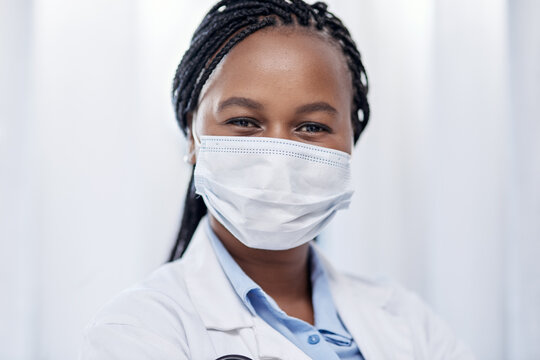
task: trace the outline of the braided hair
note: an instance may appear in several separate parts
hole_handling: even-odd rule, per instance
[[[321,1],[310,5],[301,0],[222,0],[210,9],[193,35],[190,46],[184,55],[178,67],[173,81],[172,100],[177,120],[184,134],[188,134],[189,123],[188,118],[197,106],[201,90],[213,72],[227,54],[240,42],[261,29],[273,27],[297,27],[325,35],[341,48],[352,76],[353,102],[351,118],[353,126],[355,144],[368,122],[370,113],[367,97],[368,87],[367,76],[358,50],[349,32],[340,19],[327,10],[327,5]],[[169,259],[171,261],[180,258],[186,249],[201,219],[206,214],[207,209],[202,199],[195,192],[193,170],[186,195],[180,229]]]

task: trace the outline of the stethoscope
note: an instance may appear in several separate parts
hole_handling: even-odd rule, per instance
[[[251,358],[241,355],[236,355],[230,354],[232,355],[226,355],[218,358],[215,360],[252,360]]]

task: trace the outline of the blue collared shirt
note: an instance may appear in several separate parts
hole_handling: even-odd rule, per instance
[[[336,309],[332,299],[326,274],[322,265],[315,251],[310,247],[311,276],[312,288],[312,298],[314,313],[315,326],[297,318],[291,317],[281,310],[275,301],[268,295],[250,278],[244,272],[228,252],[212,230],[207,218],[205,228],[220,263],[227,277],[238,295],[252,314],[258,316],[283,335],[313,359],[329,360],[333,359],[364,360],[358,347],[342,322]]]

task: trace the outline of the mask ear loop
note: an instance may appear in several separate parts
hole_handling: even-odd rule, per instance
[[[197,134],[196,129],[195,119],[192,120],[191,133],[194,140],[195,145],[200,148],[201,142]]]
[[[201,146],[201,142],[196,132],[196,128],[194,119],[192,120],[191,129],[191,137],[192,135],[194,141],[195,147],[194,149],[184,156],[184,162],[193,165],[192,159],[195,152],[196,152],[196,148]]]

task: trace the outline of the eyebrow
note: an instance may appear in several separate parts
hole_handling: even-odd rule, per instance
[[[231,97],[220,103],[218,107],[218,111],[221,111],[228,107],[235,106],[239,106],[255,110],[260,110],[264,107],[263,106],[262,104],[256,101],[243,97]]]
[[[298,107],[296,111],[296,114],[303,114],[321,111],[322,112],[326,112],[332,114],[337,114],[338,112],[334,107],[329,104],[325,102],[315,102]]]

